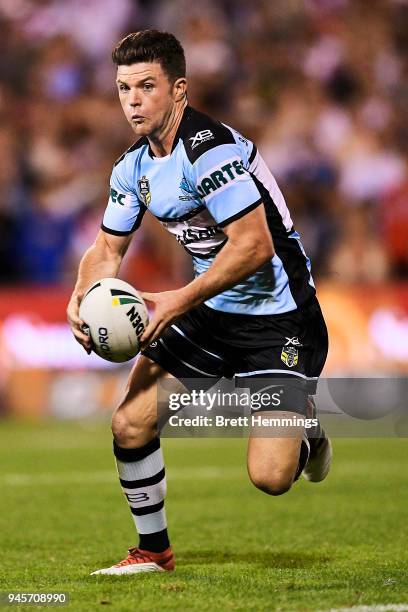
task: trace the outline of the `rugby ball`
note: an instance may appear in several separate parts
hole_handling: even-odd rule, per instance
[[[90,335],[95,353],[105,360],[118,363],[125,362],[135,357],[139,351],[140,341],[148,322],[148,314],[146,306],[140,294],[129,284],[116,278],[104,278],[94,283],[86,292],[80,304],[79,315],[85,325],[83,330]]]

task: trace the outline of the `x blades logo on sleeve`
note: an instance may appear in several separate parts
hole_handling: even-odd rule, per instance
[[[203,130],[196,133],[193,137],[189,138],[191,142],[191,149],[195,148],[204,142],[210,140],[214,139],[214,136],[210,129],[206,129],[208,130]]]

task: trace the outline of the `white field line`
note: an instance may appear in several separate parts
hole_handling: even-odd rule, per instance
[[[104,470],[106,471],[80,472],[66,472],[58,473],[54,472],[24,473],[6,473],[0,477],[0,483],[4,485],[13,486],[30,486],[68,484],[111,484],[116,482],[117,478],[116,472],[112,470]],[[170,482],[172,481],[194,479],[204,480],[217,479],[229,479],[236,476],[245,474],[245,469],[243,465],[242,467],[230,467],[226,468],[216,467],[178,468],[169,469],[167,475]]]
[[[365,605],[361,605],[353,607],[337,608],[333,608],[329,610],[321,611],[319,612],[408,612],[408,603],[404,603],[400,604],[383,604]]]

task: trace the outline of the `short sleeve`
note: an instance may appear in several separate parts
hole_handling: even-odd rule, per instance
[[[261,196],[253,178],[246,168],[243,159],[241,148],[236,144],[223,144],[208,150],[192,163],[192,177],[196,190],[214,219],[220,227],[226,226],[233,221],[245,215],[261,203]]]
[[[138,229],[146,209],[140,202],[136,194],[129,185],[124,172],[125,166],[123,162],[114,167],[112,173],[110,181],[110,191],[108,203],[103,217],[102,228],[105,232],[116,235],[127,235]]]

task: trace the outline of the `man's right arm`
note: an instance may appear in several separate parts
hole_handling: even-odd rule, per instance
[[[91,351],[91,342],[89,337],[83,333],[82,328],[84,323],[79,317],[79,305],[87,289],[95,282],[102,278],[113,277],[117,276],[123,258],[131,241],[132,234],[121,236],[110,234],[100,230],[93,245],[86,251],[79,265],[78,276],[76,284],[67,308],[67,317],[73,333],[76,339],[85,349],[89,354]]]

